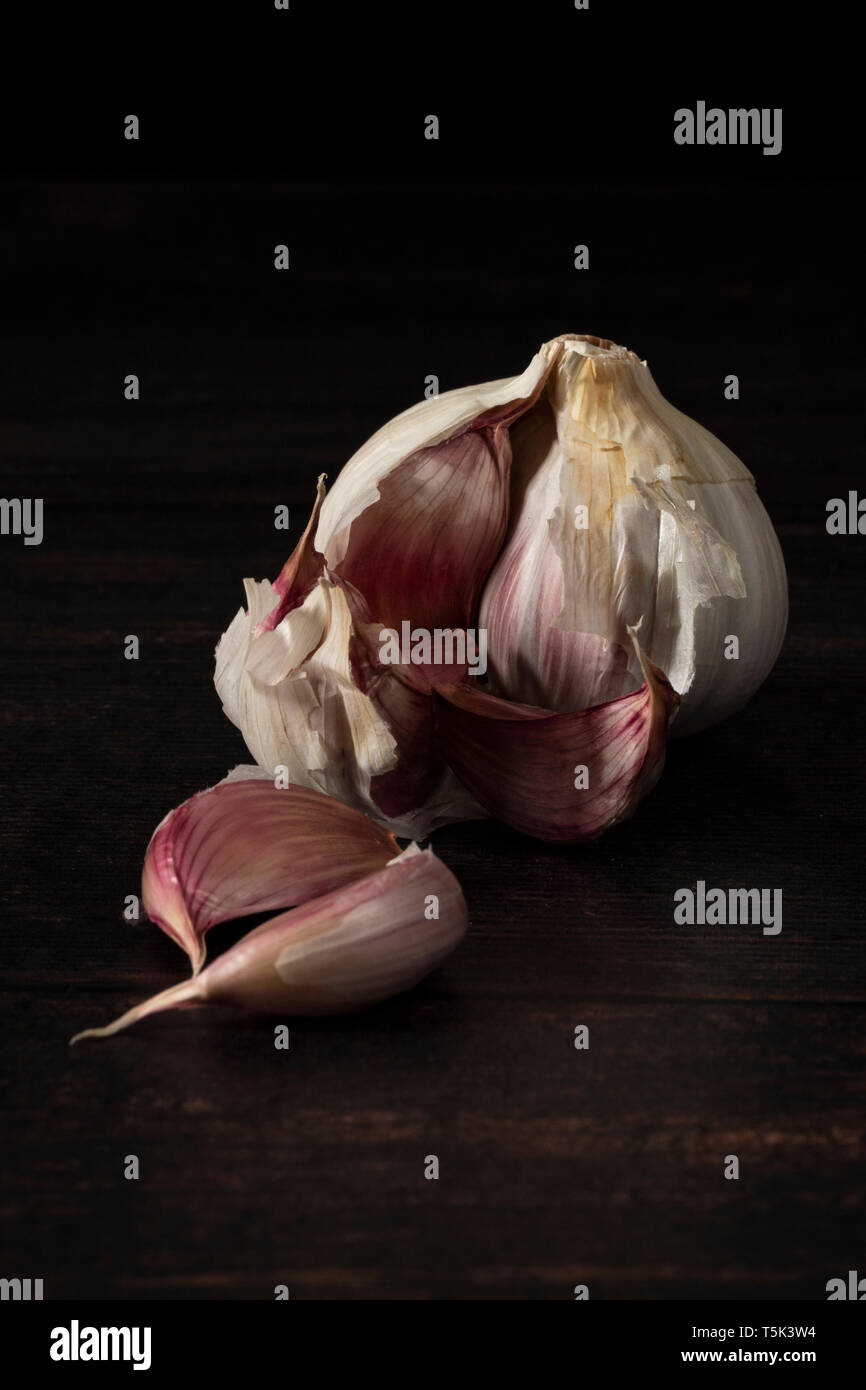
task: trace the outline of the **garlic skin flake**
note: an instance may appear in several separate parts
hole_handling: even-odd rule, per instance
[[[278,767],[286,767],[290,784],[316,789],[362,811],[375,810],[370,794],[371,779],[396,766],[396,741],[384,717],[355,681],[351,667],[352,618],[343,590],[323,575],[298,607],[289,611],[271,630],[264,626],[281,599],[270,583],[246,580],[247,610],[240,609],[217,647],[216,685],[226,714],[237,725],[258,765],[273,778]]]
[[[460,885],[441,860],[413,844],[376,872],[282,914],[254,929],[197,975],[150,998],[105,1027],[85,1030],[70,1040],[110,1036],[152,1014],[193,1005],[225,1005],[290,1016],[332,1015],[367,1007],[413,987],[454,952],[468,929],[468,916]]]

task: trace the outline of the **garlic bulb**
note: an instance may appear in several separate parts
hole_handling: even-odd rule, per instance
[[[321,483],[305,535],[273,585],[246,580],[247,599],[218,646],[215,679],[223,704],[264,772],[284,764],[292,782],[326,791],[403,834],[420,835],[445,822],[488,813],[545,838],[587,840],[630,813],[661,772],[667,728],[679,706],[674,731],[695,732],[741,707],[768,674],[781,646],[787,615],[786,579],[780,549],[749,472],[718,440],[663,400],[645,364],[626,349],[597,338],[566,334],[545,344],[520,376],[450,392],[415,406],[381,428],[346,465],[327,497]],[[467,658],[473,632],[489,661],[486,684]],[[414,639],[396,661],[383,644],[403,628]],[[528,757],[540,781],[532,782],[515,762]],[[549,818],[532,808],[540,799],[553,808]],[[452,639],[446,656],[432,638]]]

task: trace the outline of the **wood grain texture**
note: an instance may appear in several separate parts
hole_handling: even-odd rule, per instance
[[[4,290],[0,416],[3,494],[45,497],[45,542],[35,549],[3,536],[3,664],[0,698],[7,790],[2,821],[4,1016],[0,1214],[4,1275],[44,1277],[46,1297],[266,1299],[284,1282],[294,1298],[568,1298],[579,1281],[597,1298],[823,1298],[826,1280],[864,1263],[864,950],[862,946],[864,538],[826,536],[825,501],[862,481],[862,354],[848,310],[859,287],[854,194],[839,185],[831,246],[820,185],[692,187],[684,205],[663,185],[549,189],[555,221],[534,219],[528,186],[462,189],[457,227],[444,196],[425,217],[424,188],[367,190],[363,225],[344,236],[352,190],[307,184],[20,184],[5,235],[15,249]],[[122,922],[151,830],[168,810],[248,756],[212,690],[212,647],[242,599],[241,578],[276,574],[288,548],[271,523],[278,502],[292,507],[291,545],[304,525],[318,471],[331,474],[378,424],[419,396],[430,371],[447,387],[519,371],[541,340],[568,329],[610,335],[639,349],[674,402],[722,436],[752,469],[781,536],[791,583],[791,628],[777,669],[745,712],[709,734],[671,745],[664,778],[633,820],[585,849],[539,845],[489,822],[443,829],[433,844],[464,885],[473,927],[462,950],[414,993],[351,1019],[292,1022],[290,1051],[273,1050],[273,1021],[226,1011],[165,1015],[107,1042],[67,1050],[67,1038],[185,975],[183,954],[154,928]],[[712,885],[782,888],[784,930],[674,926],[673,892],[702,878]],[[294,270],[282,278],[270,268],[269,250],[290,224]],[[580,278],[567,255],[580,219],[594,269]],[[123,404],[122,377],[141,373],[143,400]],[[141,660],[123,660],[124,634],[140,635]],[[817,237],[808,271],[800,258],[804,225]],[[740,374],[741,401],[722,399],[728,371]],[[123,1157],[140,1156],[141,1181],[123,1181]],[[424,1155],[440,1156],[441,1180],[423,1180]],[[818,338],[830,305],[835,305],[830,353]],[[212,932],[211,951],[240,935],[232,925]],[[740,1155],[740,1181],[721,1176],[728,1153]],[[571,1045],[578,1023],[590,1026],[590,1051]],[[513,216],[490,237],[491,215],[505,205]]]

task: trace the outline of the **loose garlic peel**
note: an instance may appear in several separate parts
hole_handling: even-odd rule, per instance
[[[585,839],[622,818],[659,775],[673,702],[664,687],[680,698],[674,734],[692,733],[740,709],[770,672],[781,645],[787,618],[787,586],[781,552],[748,470],[722,443],[663,399],[644,361],[610,340],[570,334],[546,342],[521,375],[449,392],[418,404],[381,428],[348,462],[325,497],[321,478],[311,522],[273,590],[248,585],[248,609],[240,611],[217,649],[216,685],[227,711],[262,769],[286,764],[292,781],[320,788],[405,835],[422,836],[439,825],[488,813],[548,839]],[[483,687],[444,670],[425,673],[426,691],[404,670],[381,665],[374,636],[403,619],[414,625],[487,629],[490,679]],[[579,794],[563,795],[570,756],[589,728],[617,733],[617,755],[602,759],[591,812]],[[527,805],[533,790],[517,761],[530,747],[539,778],[533,795],[559,808],[552,819]],[[642,707],[624,739],[618,709],[608,718],[598,710],[632,695]],[[490,790],[495,770],[483,762],[495,748],[503,794]],[[738,660],[725,659],[729,637],[739,640]],[[520,724],[518,744],[504,737],[503,728]],[[326,728],[339,729],[344,740],[322,736]],[[640,624],[639,651],[629,633]]]

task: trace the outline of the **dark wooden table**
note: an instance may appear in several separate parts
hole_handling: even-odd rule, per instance
[[[835,186],[830,220],[825,185],[545,187],[520,186],[464,186],[432,201],[424,189],[274,184],[20,182],[7,223],[0,397],[4,494],[45,498],[45,540],[38,548],[4,536],[2,717],[8,782],[3,819],[2,1276],[43,1277],[46,1297],[269,1299],[281,1283],[297,1298],[569,1298],[579,1282],[596,1298],[824,1298],[827,1279],[866,1266],[864,1219],[863,678],[863,538],[826,535],[825,502],[862,484],[862,352],[853,297],[859,290],[860,229],[853,190]],[[442,830],[433,844],[463,884],[473,923],[464,948],[415,992],[354,1018],[292,1022],[289,1052],[274,1051],[273,1020],[226,1011],[164,1015],[112,1040],[68,1051],[67,1038],[184,976],[184,957],[156,928],[122,921],[152,828],[170,808],[247,757],[211,686],[213,646],[242,599],[241,578],[275,576],[287,552],[272,509],[288,503],[296,540],[321,469],[331,474],[378,424],[420,396],[428,372],[445,388],[518,372],[541,341],[567,329],[608,335],[641,351],[672,401],[719,433],[751,467],[782,540],[791,583],[791,628],[777,668],[746,712],[708,734],[671,745],[665,777],[632,821],[589,848],[553,848],[484,822]],[[675,926],[672,893],[696,882],[783,889],[784,931]],[[591,272],[575,273],[569,252],[577,240],[591,245]],[[273,271],[272,246],[291,242],[292,271]],[[123,402],[123,376],[140,374],[142,400]],[[726,373],[740,375],[741,400],[723,400]],[[140,636],[140,661],[123,660],[123,638]],[[440,1181],[424,1180],[425,1155],[440,1157]],[[241,934],[233,925],[213,933],[212,951]],[[574,1050],[576,1025],[589,1025],[590,1050]],[[739,1181],[722,1176],[727,1154],[740,1157]],[[128,1154],[140,1158],[140,1180],[123,1178]]]

